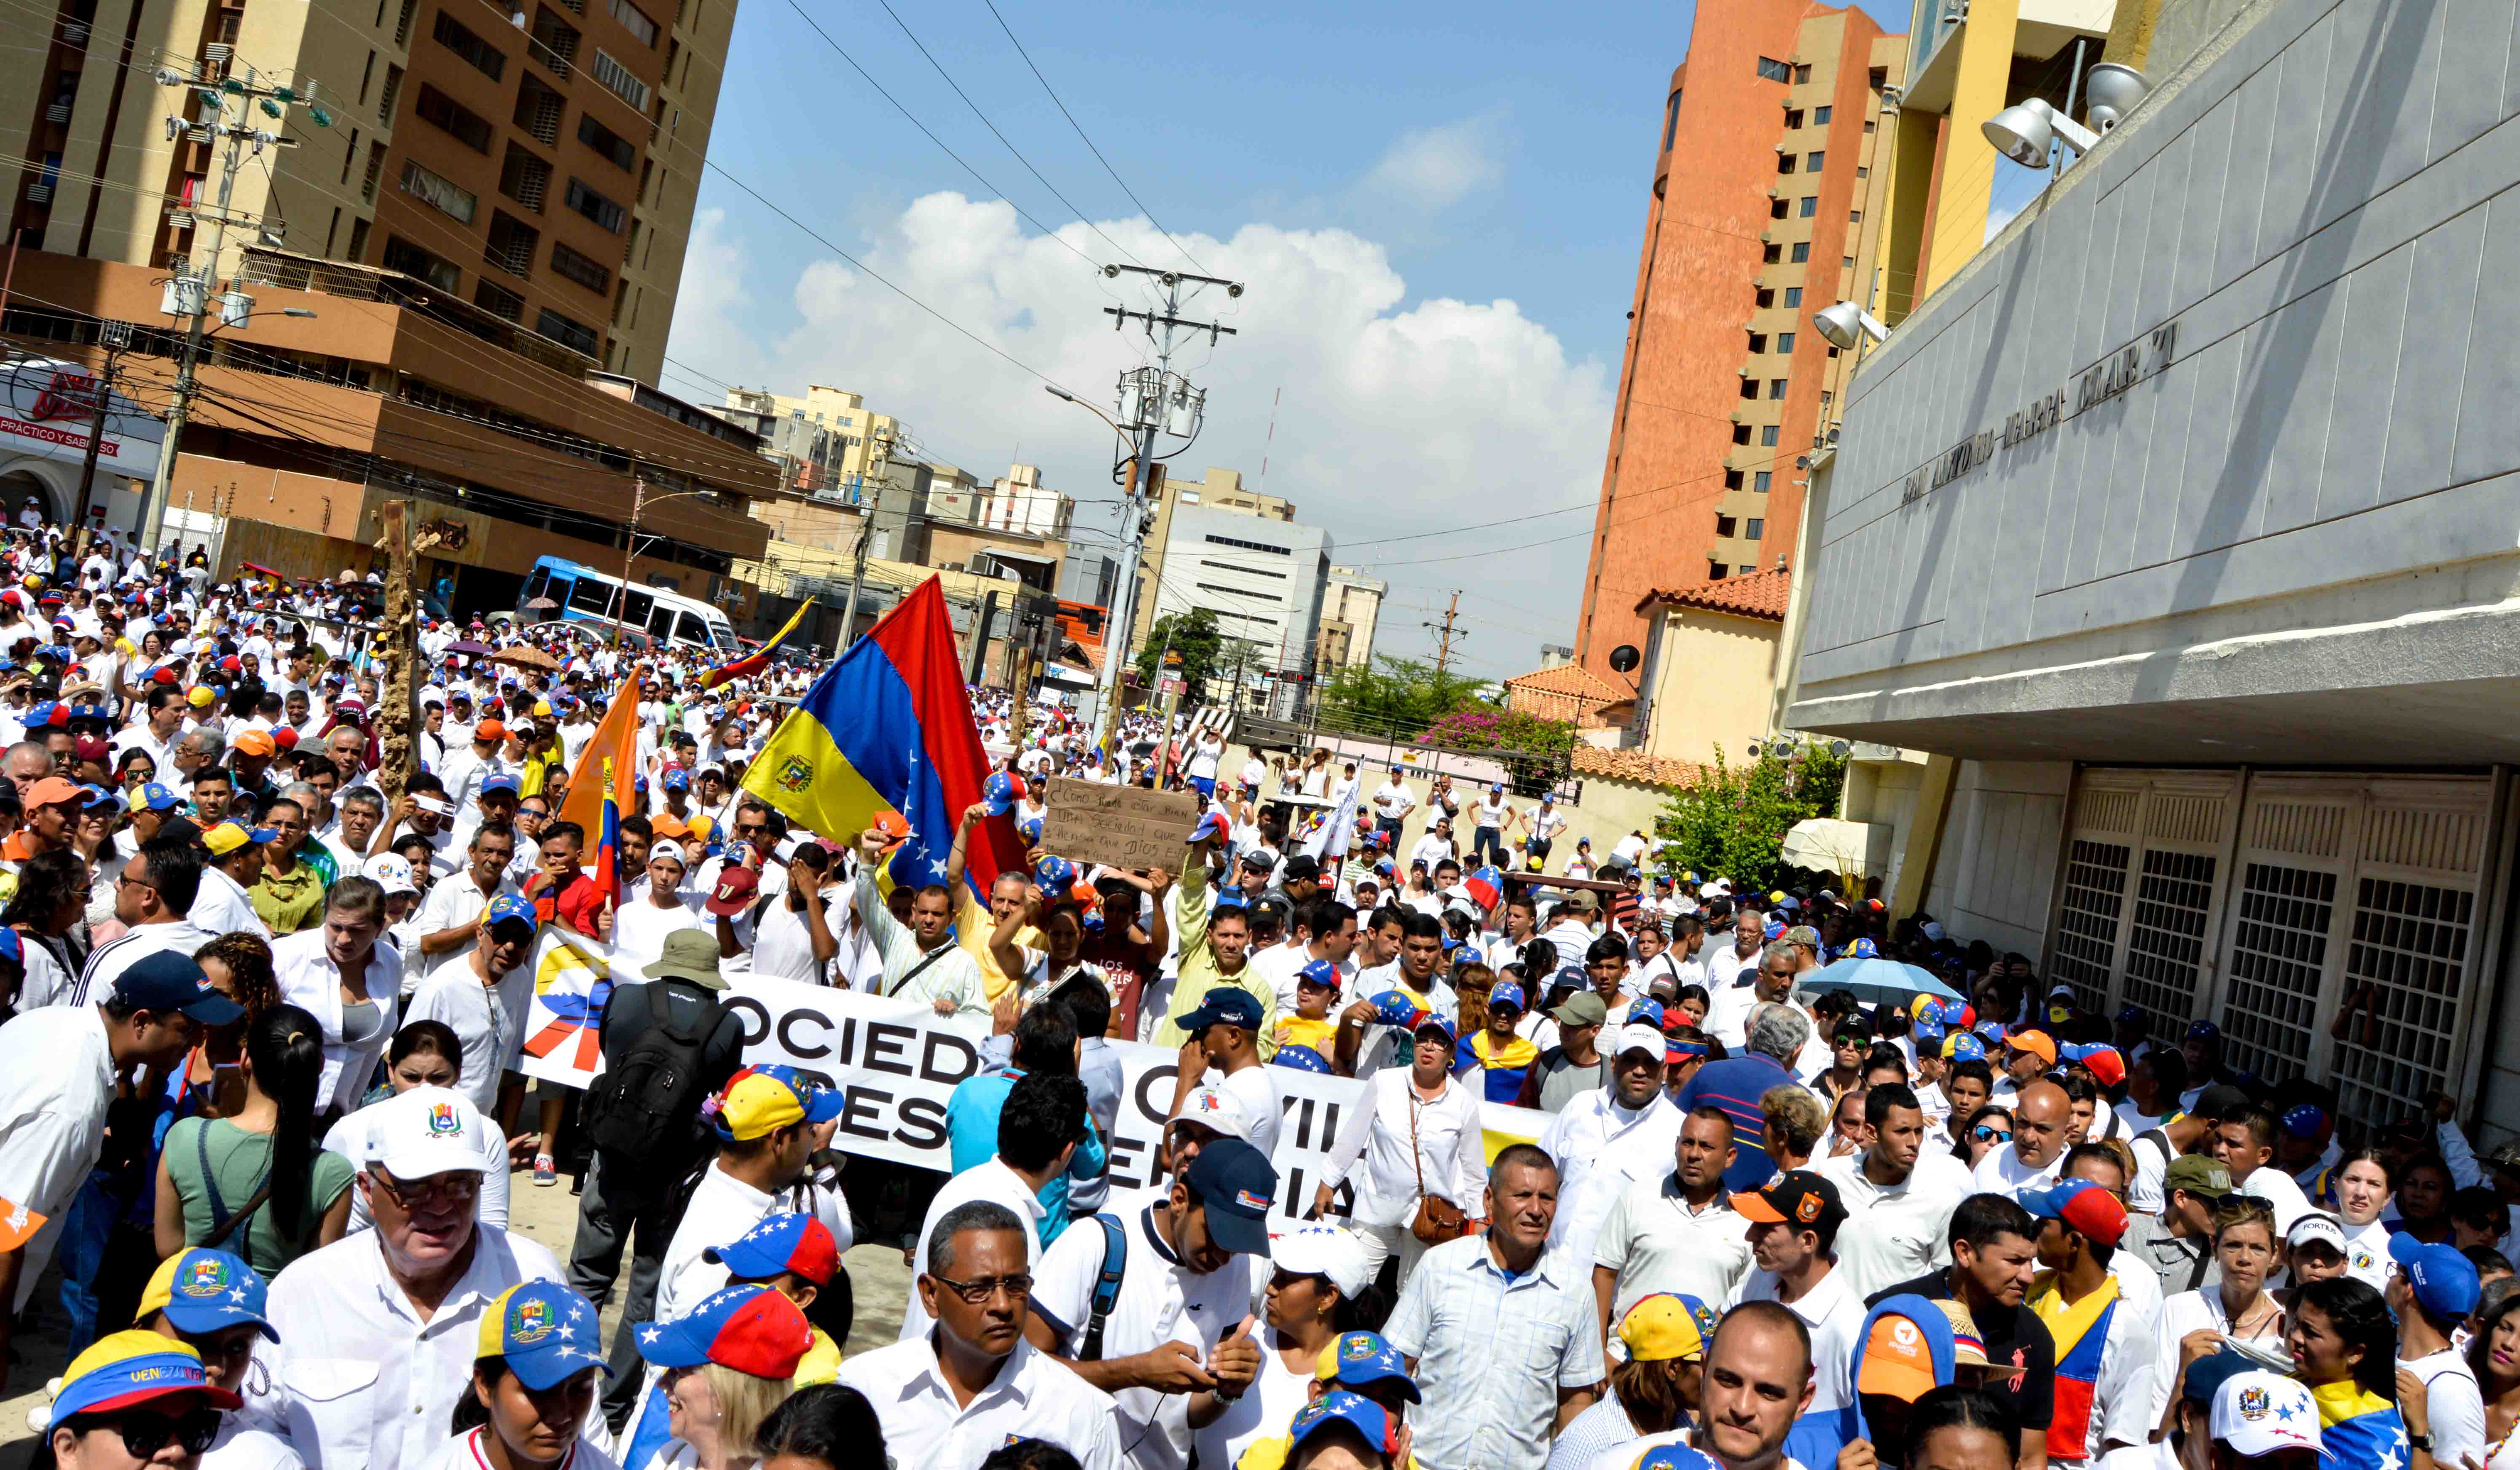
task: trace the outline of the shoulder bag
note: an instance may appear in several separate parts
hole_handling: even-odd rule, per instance
[[[1413,1163],[1419,1201],[1411,1222],[1412,1235],[1422,1244],[1431,1247],[1457,1239],[1468,1233],[1469,1225],[1465,1212],[1449,1200],[1427,1192],[1423,1177],[1422,1159],[1418,1144],[1418,1115],[1421,1106],[1410,1078],[1403,1076],[1400,1082],[1409,1105]]]

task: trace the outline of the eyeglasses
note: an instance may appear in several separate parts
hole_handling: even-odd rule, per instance
[[[477,1198],[481,1185],[480,1174],[468,1171],[457,1171],[417,1181],[401,1181],[381,1170],[371,1171],[370,1177],[400,1206],[407,1209],[435,1205],[469,1204]]]
[[[222,1417],[217,1409],[201,1408],[180,1417],[133,1410],[111,1416],[74,1416],[70,1424],[75,1433],[110,1425],[117,1431],[128,1454],[135,1460],[147,1461],[172,1440],[180,1443],[186,1455],[202,1455],[217,1438]]]
[[[953,1291],[970,1306],[985,1306],[1002,1290],[1017,1301],[1028,1299],[1035,1279],[1028,1273],[1016,1273],[999,1277],[968,1282],[960,1282],[931,1273],[930,1279]]]
[[[1972,1136],[1978,1141],[1993,1142],[2002,1142],[2009,1141],[2013,1134],[2009,1131],[2000,1131],[1990,1126],[1982,1125],[1974,1128]]]
[[[154,883],[123,874],[116,877],[116,885],[135,887],[156,891],[158,887]]]

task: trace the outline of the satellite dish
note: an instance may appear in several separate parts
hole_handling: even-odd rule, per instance
[[[1832,755],[1843,759],[1851,754],[1851,744],[1844,740],[1836,740],[1831,742],[1830,749]]]
[[[1635,645],[1620,645],[1611,652],[1608,660],[1609,666],[1614,671],[1624,674],[1637,668],[1641,662],[1641,656]]]

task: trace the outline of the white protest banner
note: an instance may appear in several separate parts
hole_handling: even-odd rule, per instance
[[[550,924],[540,927],[528,968],[533,978],[519,1069],[525,1076],[584,1088],[601,1070],[597,1027],[611,989],[608,945]]]
[[[832,1145],[840,1151],[945,1171],[949,1168],[945,1109],[956,1083],[981,1070],[981,1030],[946,1019],[922,1005],[788,982],[735,975],[724,1000],[746,1019],[746,1061],[787,1063],[826,1077],[848,1096]],[[1282,1181],[1276,1212],[1292,1220],[1308,1210],[1341,1122],[1363,1094],[1365,1084],[1356,1080],[1272,1067],[1283,1108],[1276,1161]],[[1132,1042],[1113,1042],[1125,1080],[1115,1138],[1109,1141],[1113,1187],[1138,1188],[1149,1182],[1150,1161],[1174,1094],[1177,1052]],[[1482,1118],[1489,1157],[1509,1143],[1535,1141],[1551,1119],[1544,1112],[1483,1103]],[[1334,1213],[1347,1213],[1350,1193],[1342,1188]]]

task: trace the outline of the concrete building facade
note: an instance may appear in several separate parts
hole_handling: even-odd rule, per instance
[[[1388,583],[1350,568],[1334,566],[1329,570],[1315,655],[1317,671],[1325,676],[1337,667],[1367,667],[1372,662],[1379,606],[1388,589]]]
[[[224,281],[254,232],[229,228],[226,259],[208,259],[222,146],[201,131],[169,137],[160,122],[172,114],[199,120],[194,90],[158,84],[160,65],[203,86],[231,77],[288,86],[324,108],[333,125],[319,128],[302,107],[278,125],[297,146],[270,150],[237,174],[231,207],[285,232],[288,249],[306,255],[402,270],[602,367],[654,383],[659,373],[736,7],[732,0],[536,0],[520,25],[491,0],[67,0],[14,9],[1,25],[0,178],[11,236],[24,248],[158,269],[187,259]]]
[[[1713,0],[1695,9],[1687,61],[1675,70],[1658,128],[1659,145],[1576,643],[1578,659],[1605,677],[1612,648],[1642,643],[1648,626],[1637,604],[1650,590],[1790,566],[1798,537],[1804,474],[1796,467],[1833,408],[1848,364],[1810,326],[1813,312],[1864,291],[1875,274],[1884,179],[1874,171],[1884,90],[1902,79],[1907,44],[1862,13],[1794,0]]]
[[[1897,909],[1928,908],[1959,935],[2021,950],[2096,1009],[2138,1008],[2159,1037],[2212,1020],[2237,1065],[2270,1079],[2306,1075],[2334,1084],[2351,1127],[2407,1116],[2443,1090],[2498,1138],[2520,1129],[2520,1026],[2513,1025],[2512,909],[2520,791],[2520,418],[2510,413],[2520,306],[2520,93],[2503,78],[2514,15],[2437,0],[2257,0],[2184,62],[2162,66],[2144,102],[1866,357],[1836,451],[1815,469],[1808,604],[1786,721],[1800,729],[1927,753],[1909,800]],[[2331,1032],[2350,1003],[2371,1020]]]
[[[1209,467],[1203,480],[1192,481],[1167,474],[1152,506],[1154,518],[1141,560],[1132,620],[1131,647],[1142,641],[1156,616],[1154,591],[1163,581],[1166,550],[1172,535],[1172,520],[1176,507],[1193,507],[1285,523],[1293,521],[1293,506],[1286,500],[1242,489],[1239,471]]]
[[[1330,574],[1332,539],[1324,528],[1198,504],[1176,504],[1170,517],[1161,578],[1150,601],[1151,619],[1204,609],[1214,612],[1224,635],[1251,643],[1259,656],[1257,666],[1299,667],[1315,646]]]

